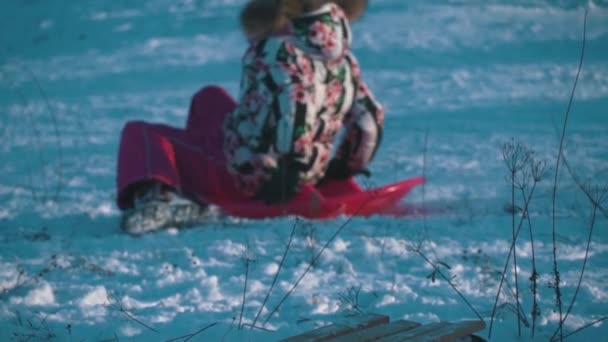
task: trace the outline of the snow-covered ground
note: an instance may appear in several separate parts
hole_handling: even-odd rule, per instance
[[[549,340],[559,323],[553,276],[552,186],[560,134],[581,51],[584,6],[589,5],[585,59],[567,128],[563,154],[571,170],[590,189],[606,187],[608,176],[608,7],[604,1],[431,1],[374,0],[366,17],[355,25],[355,49],[367,80],[387,109],[385,138],[365,185],[378,185],[425,173],[429,182],[407,197],[407,202],[441,211],[426,217],[399,219],[382,217],[309,221],[286,218],[258,221],[221,218],[188,230],[173,229],[133,239],[120,231],[114,184],[119,133],[125,121],[139,119],[182,126],[191,94],[205,84],[220,84],[237,95],[240,54],[246,44],[238,29],[238,11],[244,1],[223,0],[81,1],[9,0],[0,5],[0,340],[24,341],[142,341],[192,337],[191,341],[273,341],[339,320],[346,314],[370,312],[425,322],[483,318],[489,326],[500,279],[512,240],[511,192],[500,146],[513,140],[535,149],[535,159],[547,161],[547,174],[537,186],[517,244],[518,284],[510,264],[496,312],[491,341],[530,340],[533,327],[532,260],[536,261],[539,312],[534,328],[536,341]],[[556,203],[556,244],[564,313],[569,309],[586,259],[580,290],[564,325],[564,335],[608,315],[608,240],[606,212],[594,208],[562,163]],[[608,332],[604,321],[578,333],[567,340],[602,340]],[[519,338],[514,291],[519,286],[523,316]],[[524,207],[519,190],[515,202]],[[587,254],[590,226],[593,233]]]

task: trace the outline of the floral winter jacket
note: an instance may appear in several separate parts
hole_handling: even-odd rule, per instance
[[[291,33],[283,36],[274,36],[252,43],[244,55],[240,95],[237,108],[225,120],[225,151],[229,171],[234,175],[240,189],[247,195],[270,203],[287,200],[296,194],[301,184],[306,183],[315,184],[324,177],[332,155],[333,145],[343,126],[345,131],[331,162],[351,174],[364,170],[374,155],[381,139],[384,116],[383,108],[377,103],[361,78],[359,66],[350,49],[351,31],[347,20],[341,8],[330,2],[320,9],[300,17],[293,21]]]

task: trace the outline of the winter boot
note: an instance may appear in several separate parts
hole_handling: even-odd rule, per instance
[[[181,196],[175,192],[167,188],[161,183],[156,182],[141,188],[134,193],[134,207],[123,212],[121,223],[121,228],[128,233],[132,235],[142,235],[147,233],[170,228],[182,228],[189,227],[208,222],[217,216],[217,208],[206,205],[202,205]]]

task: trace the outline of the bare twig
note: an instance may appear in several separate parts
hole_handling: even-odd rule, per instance
[[[608,316],[606,316],[592,322],[585,325],[563,336],[562,338],[567,338],[583,330],[603,321],[608,320]]]
[[[591,242],[593,230],[595,224],[597,211],[597,207],[594,207],[592,213],[591,221],[589,229],[588,239],[583,262],[579,278],[575,292],[561,323],[562,325],[566,320],[570,313],[575,302],[580,289],[585,270],[588,259]]]
[[[525,218],[526,217],[522,216],[519,223],[506,260],[501,277],[492,312],[488,336],[491,338],[492,331],[493,327],[494,318],[495,316],[499,298],[506,275],[506,273],[511,256],[514,251],[515,247],[514,247],[517,237],[519,234]],[[526,200],[524,202],[524,207],[523,212],[527,214],[528,210],[529,204],[537,184],[535,180]]]
[[[428,224],[426,216],[426,181],[422,185],[422,196],[423,218],[423,225],[425,232],[425,238],[429,239],[428,238]],[[427,164],[428,143],[429,131],[428,127],[425,132],[424,142],[423,155],[422,175],[426,180]]]
[[[40,322],[39,323],[33,322],[33,319],[26,319],[24,322],[19,312],[17,312],[17,322],[18,326],[26,330],[28,332],[14,332],[13,335],[14,338],[19,341],[28,341],[32,340],[39,341],[49,341],[54,340],[57,336],[48,325],[46,322],[48,315],[44,315],[38,314]]]
[[[234,324],[236,320],[236,317],[233,317],[233,319],[230,325],[222,337],[222,342],[225,341],[227,335],[233,330]]]
[[[157,333],[159,332],[155,329],[144,323],[135,317],[123,308],[121,306],[120,312],[126,317],[134,321],[140,325],[144,327],[153,332]]]
[[[285,260],[290,248],[299,220],[300,219],[296,218],[288,241],[278,267],[277,271],[274,276],[270,287],[264,299],[256,316],[251,325],[251,329],[255,328],[260,315],[268,300],[270,295],[273,290]]]
[[[586,28],[587,24],[588,8],[585,8],[583,28],[583,39],[578,69],[570,97],[562,129],[556,164],[553,187],[552,198],[552,235],[553,257],[554,288],[556,296],[556,300],[559,312],[560,322],[559,328],[560,340],[563,340],[563,314],[560,285],[560,276],[558,268],[557,257],[556,226],[556,207],[557,187],[559,172],[559,168],[563,151],[563,148],[569,116],[573,101],[575,92],[583,65],[586,42]]]
[[[359,305],[359,296],[361,288],[361,284],[358,287],[352,286],[348,288],[345,292],[339,295],[339,300],[341,304],[347,307],[347,310],[354,311],[362,315],[363,311]]]
[[[576,289],[572,299],[564,316],[562,321],[560,321],[560,326],[563,326],[571,311],[575,302],[581,286],[589,254],[593,231],[595,225],[597,214],[598,206],[593,203],[602,203],[606,200],[608,192],[608,188],[604,188],[596,187],[595,192],[591,189],[587,189],[586,193],[594,193],[595,201],[592,201],[592,211],[590,224],[587,244],[584,258]],[[554,339],[559,331],[559,327],[553,334],[552,339]]]
[[[608,210],[603,203],[598,203],[591,193],[589,193],[585,186],[585,182],[582,182],[570,165],[564,155],[562,155],[563,163],[572,178],[581,191],[586,195],[587,199],[591,202],[593,206],[596,206],[599,211],[608,219]]]
[[[184,341],[182,342],[186,342],[193,338],[199,334],[212,327],[218,324],[217,322],[210,324],[199,330],[194,333],[185,335],[168,340],[164,341],[167,342],[173,342],[178,341],[183,339]]]
[[[322,254],[327,248],[331,242],[333,242],[342,231],[352,220],[356,216],[352,215],[341,225],[320,250],[312,259],[305,270],[296,281],[292,286],[289,291],[285,294],[279,302],[267,316],[262,325],[266,325],[267,323],[289,297],[297,287],[301,281],[321,256]],[[361,207],[363,207],[364,203]]]
[[[16,267],[19,273],[18,274],[16,282],[15,280],[15,285],[11,287],[1,287],[0,290],[0,298],[6,294],[14,290],[19,288],[25,284],[27,280],[27,278],[24,279],[26,280],[22,280],[26,277],[25,273],[25,270],[19,266],[17,265]]]
[[[47,165],[43,155],[40,151],[41,145],[41,136],[40,132],[34,124],[35,121],[32,114],[28,108],[27,101],[25,95],[19,90],[15,90],[18,96],[22,103],[23,109],[23,114],[27,116],[29,120],[32,124],[32,132],[34,133],[35,141],[35,148],[38,149],[38,154],[39,160],[42,165]],[[29,185],[31,186],[32,196],[35,201],[39,201],[38,190],[34,184],[33,175],[34,174],[33,165],[29,165],[29,171],[28,175],[29,181]],[[46,185],[43,186],[45,192],[42,197],[43,201],[46,196]],[[46,177],[42,177],[44,182],[46,181]]]
[[[422,220],[423,218],[424,238],[426,241],[430,240],[428,230],[427,210],[426,205],[426,182],[423,182],[421,186],[422,186],[422,207],[423,213]],[[423,158],[422,175],[424,179],[426,179],[427,167],[428,140],[429,136],[429,131],[428,128],[425,132],[423,154]],[[437,257],[436,253],[433,248],[432,250],[431,250],[436,259]],[[418,246],[419,248],[422,246]]]
[[[524,169],[531,159],[533,152],[524,145],[519,143],[515,144],[513,141],[502,145],[501,150],[504,160],[510,173],[508,181],[511,187],[511,202],[512,208],[515,208],[515,191],[516,187],[524,189],[529,179],[529,174]],[[512,222],[512,235],[514,252],[513,253],[513,263],[515,279],[515,295],[517,310],[517,315],[519,316],[521,312],[519,294],[519,286],[516,243],[515,220],[515,210],[511,210]],[[521,336],[521,319],[518,319],[518,336]],[[522,175],[521,183],[517,184],[516,175]]]
[[[57,201],[59,197],[62,188],[63,162],[63,151],[61,135],[59,131],[57,120],[55,114],[51,108],[50,102],[48,96],[46,92],[41,85],[39,80],[31,69],[24,65],[21,66],[25,71],[29,73],[32,79],[36,85],[38,90],[44,101],[51,119],[56,138],[57,138],[58,157],[59,165],[57,171],[58,175],[58,179],[56,185],[55,192],[52,198],[53,201]]]
[[[119,311],[122,315],[138,324],[143,327],[147,329],[156,333],[158,333],[158,331],[152,327],[143,322],[137,318],[132,314],[123,306],[122,302],[112,304],[113,300],[113,299],[109,294],[107,298],[107,299],[110,304],[108,305],[111,307]]]
[[[532,325],[531,336],[534,337],[537,317],[540,317],[540,311],[538,303],[537,294],[539,274],[538,274],[536,266],[536,260],[534,242],[534,235],[533,235],[531,219],[529,213],[529,208],[523,214],[527,219],[530,237],[532,260],[532,273],[530,277],[531,285],[531,291],[533,296],[533,300],[531,313]],[[546,162],[543,160],[539,160],[533,159],[531,162],[531,175],[534,182],[540,182],[546,174]],[[522,188],[522,198],[525,199],[526,197],[525,191]]]
[[[521,322],[525,320],[519,296],[519,285],[517,263],[517,238],[521,229],[525,217],[527,217],[528,209],[529,204],[537,182],[541,179],[542,167],[544,164],[536,162],[533,157],[534,151],[523,144],[512,142],[502,144],[500,148],[503,158],[509,172],[507,177],[507,181],[511,187],[511,203],[512,231],[512,239],[511,248],[506,260],[493,308],[489,332],[490,338],[499,297],[502,289],[511,255],[513,256],[515,283],[515,289],[513,295],[516,301],[516,311],[518,318],[518,336],[521,336]],[[515,219],[516,210],[515,195],[515,190],[519,188],[524,194],[531,181],[533,181],[532,189],[528,197],[524,195],[524,208],[522,216],[516,230]]]
[[[474,313],[480,320],[485,321],[483,318],[467,299],[458,289],[455,284],[451,281],[451,279],[444,274],[435,263],[434,263],[418,248],[413,248],[413,251],[420,255],[434,270],[440,277],[446,281],[449,285]]]
[[[258,326],[254,326],[253,324],[245,323],[243,323],[243,326],[247,326],[251,328],[249,329],[255,329],[263,331],[273,333],[277,331],[273,330]]]
[[[249,268],[250,262],[251,260],[247,257],[245,261],[245,277],[243,293],[242,302],[239,319],[238,328],[242,330],[242,321],[244,310],[246,298],[246,294],[248,281],[249,273]]]
[[[537,297],[538,289],[538,283],[539,275],[536,266],[536,262],[533,233],[531,220],[528,211],[522,214],[525,215],[528,225],[530,235],[531,251],[532,271],[529,279],[531,283],[530,288],[532,294],[533,300],[531,312],[532,328],[531,335],[533,338],[535,334],[536,320],[540,313]],[[521,196],[525,197],[524,192]]]
[[[368,201],[363,201],[359,206],[353,215],[352,215],[342,224],[339,227],[336,231],[319,251],[316,255],[312,258],[307,267],[285,295],[281,299],[279,302],[267,316],[263,323],[264,326],[280,308],[282,305],[289,297],[297,287],[302,280],[308,273],[312,267],[316,264],[318,260],[329,245],[329,244],[333,242],[346,226],[351,222],[358,212],[367,205]]]

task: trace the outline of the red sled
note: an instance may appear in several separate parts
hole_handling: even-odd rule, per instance
[[[384,215],[403,216],[411,215],[412,211],[401,205],[400,200],[416,186],[424,182],[424,177],[416,177],[365,191],[352,179],[341,181],[328,181],[316,186],[304,186],[296,197],[283,204],[268,205],[245,197],[236,186],[233,178],[228,171],[224,154],[224,138],[222,124],[226,115],[236,108],[236,103],[224,89],[216,86],[210,86],[202,89],[193,97],[185,129],[138,121],[130,122],[123,129],[119,153],[117,176],[117,203],[120,209],[128,209],[132,201],[131,186],[139,182],[155,180],[185,193],[202,203],[210,203],[221,207],[227,214],[237,217],[258,219],[293,215],[313,219],[333,218],[340,215],[359,216]]]
[[[286,203],[269,205],[259,201],[232,201],[226,197],[216,203],[230,216],[254,219],[259,219],[293,215],[311,219],[325,219],[334,218],[341,215],[352,216],[361,216],[365,217],[375,215],[403,216],[408,214],[407,207],[400,206],[400,201],[416,186],[425,182],[423,177],[417,177],[367,190],[362,189],[353,178],[342,181],[329,181],[317,186],[303,186],[301,192],[295,197]]]

